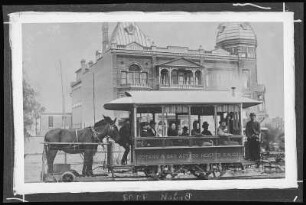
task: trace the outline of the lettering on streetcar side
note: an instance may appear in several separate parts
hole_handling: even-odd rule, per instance
[[[240,157],[241,153],[235,152],[229,153],[231,152],[222,152],[224,153],[216,152],[200,153],[171,153],[151,154],[136,154],[137,160],[178,160],[197,159],[214,159],[227,158],[225,159],[231,158],[231,159]]]

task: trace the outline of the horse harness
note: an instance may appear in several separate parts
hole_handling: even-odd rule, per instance
[[[95,127],[89,127],[91,130],[93,134],[94,135],[92,135],[94,139],[96,142],[100,142],[100,138],[99,140],[98,135],[102,134],[98,132],[93,128]]]
[[[92,136],[95,142],[100,142],[100,139],[98,137],[99,134],[102,134],[98,132],[92,127],[89,127],[92,133]],[[78,131],[76,128],[75,133],[76,136],[75,139],[73,142],[74,143],[79,143],[79,138]],[[71,144],[71,148],[74,150],[80,149],[79,148],[80,144]]]

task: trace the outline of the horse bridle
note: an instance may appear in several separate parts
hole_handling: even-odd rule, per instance
[[[104,133],[101,133],[95,130],[94,127],[90,127],[90,128],[93,133],[93,135],[94,139],[100,142],[101,142],[101,141],[98,136],[98,135],[102,135]],[[109,124],[111,130],[112,129],[113,130],[114,129],[114,125],[116,124]],[[105,136],[102,138],[109,136],[107,134],[109,133],[107,133],[106,136]]]

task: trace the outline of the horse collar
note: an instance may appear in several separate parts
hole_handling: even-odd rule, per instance
[[[92,127],[90,127],[91,131],[93,132],[93,136],[95,140],[100,141],[100,139],[98,137],[99,134],[102,134],[98,132]]]

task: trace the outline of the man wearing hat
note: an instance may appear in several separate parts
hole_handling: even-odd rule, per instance
[[[204,123],[203,121],[202,127],[204,130],[202,132],[203,135],[212,135],[212,133],[208,130],[209,124],[205,121]]]
[[[149,124],[149,127],[147,131],[149,137],[150,136],[156,136],[156,132],[155,127],[156,124],[152,119]]]
[[[179,136],[189,136],[188,128],[189,127],[185,126],[183,127],[183,131],[181,135]]]
[[[123,124],[119,131],[119,133],[122,139],[124,139],[126,142],[127,143],[131,144],[132,142],[131,128],[130,124],[130,120],[127,118],[123,120]]]
[[[247,143],[247,147],[249,155],[248,157],[250,160],[258,162],[260,158],[260,144],[259,140],[260,132],[260,123],[256,121],[256,114],[254,113],[250,113],[250,119],[251,119],[246,125],[246,129]]]
[[[143,122],[140,124],[142,129],[141,130],[141,137],[149,137],[148,128],[149,130],[149,123],[147,122]]]

